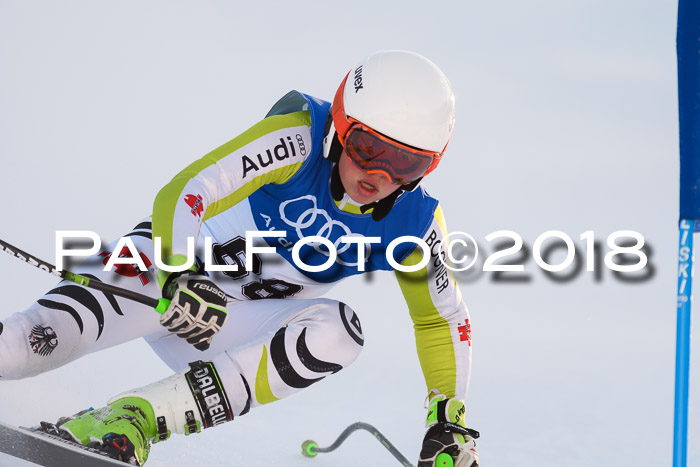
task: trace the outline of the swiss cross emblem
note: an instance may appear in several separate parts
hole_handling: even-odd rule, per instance
[[[469,346],[471,346],[471,329],[469,321],[467,320],[465,325],[460,326],[459,325],[457,329],[459,333],[460,339],[460,341],[467,341]]]
[[[196,196],[189,194],[184,198],[185,203],[190,206],[192,214],[197,217],[201,217],[203,210],[203,200],[200,194]]]

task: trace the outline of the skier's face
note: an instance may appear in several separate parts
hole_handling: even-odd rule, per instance
[[[365,171],[354,164],[343,151],[339,163],[339,173],[343,186],[350,197],[356,202],[362,204],[368,204],[384,198],[399,188],[399,185],[392,183],[385,175],[378,173],[369,174]]]

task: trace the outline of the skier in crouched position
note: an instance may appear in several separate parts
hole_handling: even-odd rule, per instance
[[[145,306],[63,281],[24,312],[13,314],[0,325],[0,375],[5,379],[26,377],[61,366],[84,355],[141,336],[176,373],[163,380],[113,397],[104,408],[82,412],[43,428],[85,445],[96,446],[118,459],[140,465],[147,460],[151,443],[166,441],[172,433],[190,434],[231,420],[257,406],[284,398],[353,363],[364,343],[360,320],[350,307],[340,302],[319,297],[341,279],[368,271],[394,269],[415,326],[417,348],[428,391],[427,427],[418,467],[432,467],[438,455],[446,451],[459,467],[477,467],[478,454],[465,422],[465,398],[469,380],[471,349],[469,315],[453,276],[445,266],[442,245],[447,232],[439,203],[424,190],[420,180],[436,168],[446,149],[454,124],[454,95],[449,81],[434,64],[416,53],[385,50],[366,57],[343,79],[332,104],[293,90],[274,105],[265,118],[244,133],[188,166],[158,193],[151,215],[128,233],[148,271],[143,272],[125,263],[103,272],[112,248],[87,260],[75,272],[172,302],[162,316]],[[275,253],[245,255],[247,231],[275,232],[257,245],[276,247]],[[322,236],[335,247],[337,257],[331,265],[329,244],[309,242],[297,250],[295,245],[305,236]],[[388,244],[402,236],[414,236],[428,244],[428,252],[411,242],[398,243],[387,252]],[[166,267],[155,270],[153,256],[157,247]],[[397,262],[410,272],[397,271]],[[201,263],[218,265],[204,270]]]

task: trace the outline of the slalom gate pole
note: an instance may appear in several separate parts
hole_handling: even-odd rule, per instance
[[[678,71],[679,144],[680,156],[680,196],[677,317],[676,365],[675,386],[673,467],[687,467],[688,413],[690,358],[691,314],[693,258],[693,237],[700,218],[700,3],[696,0],[678,0],[677,51]]]
[[[23,261],[44,271],[80,285],[86,287],[105,292],[143,304],[155,309],[158,312],[162,314],[167,308],[169,304],[169,300],[163,298],[155,299],[143,294],[95,280],[66,270],[58,271],[55,266],[23,251],[0,239],[0,250],[4,251],[18,259]]]
[[[695,222],[683,219],[680,223],[678,295],[677,302],[677,329],[676,362],[674,421],[674,454],[673,467],[685,467],[687,460],[687,440],[690,350],[691,320],[692,281],[693,259],[693,238],[695,231]]]

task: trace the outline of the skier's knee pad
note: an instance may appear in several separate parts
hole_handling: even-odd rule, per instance
[[[277,330],[269,342],[261,346],[254,345],[232,355],[232,359],[245,377],[254,383],[249,386],[254,390],[252,401],[253,406],[269,403],[289,396],[339,371],[353,362],[358,356],[364,342],[360,323],[355,312],[344,304],[333,300],[319,299],[293,316],[286,324]]]
[[[315,325],[306,327],[297,341],[297,351],[301,360],[305,364],[309,362],[308,368],[313,370],[315,365],[322,366],[312,363],[314,358],[327,362],[331,362],[342,367],[348,366],[357,358],[364,344],[364,338],[359,318],[353,309],[341,302],[329,300],[323,304],[322,312],[314,319]],[[301,353],[308,353],[306,357]]]

